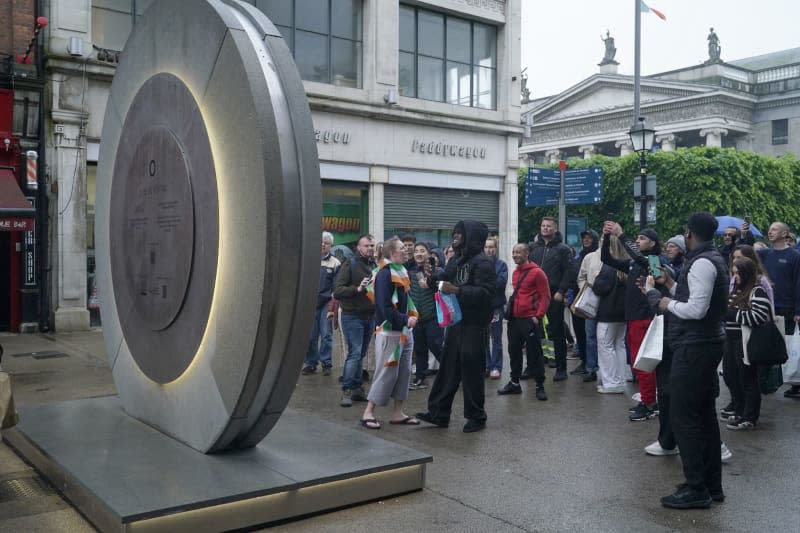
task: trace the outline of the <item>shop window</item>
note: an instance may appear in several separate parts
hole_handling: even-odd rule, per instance
[[[362,87],[362,0],[245,0],[264,12],[277,27],[293,54],[301,76],[304,80],[358,88]]]
[[[14,95],[14,105],[13,114],[12,135],[21,137],[38,138],[39,112],[39,93],[34,91],[15,90]]]
[[[779,145],[788,144],[788,119],[781,119],[777,120],[772,120],[772,145]]]
[[[410,6],[400,5],[399,89],[401,95],[487,109],[496,109],[497,47],[497,29],[493,26]]]

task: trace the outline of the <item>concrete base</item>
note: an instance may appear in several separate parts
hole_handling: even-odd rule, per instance
[[[303,516],[424,488],[425,465],[433,459],[429,455],[377,438],[363,430],[349,429],[288,409],[270,434],[256,448],[214,455],[202,454],[124,414],[117,396],[19,408],[21,422],[15,429],[3,432],[3,439],[33,465],[101,531],[217,531],[242,528]]]
[[[88,309],[76,308],[58,308],[52,313],[51,320],[52,327],[58,332],[67,332],[88,331],[90,326],[90,314]]]

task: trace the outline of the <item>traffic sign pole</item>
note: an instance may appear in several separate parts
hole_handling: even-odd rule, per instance
[[[558,168],[561,172],[561,182],[559,185],[558,206],[558,228],[566,241],[567,235],[567,208],[566,199],[564,193],[564,173],[567,169],[567,162],[562,159],[558,163]]]

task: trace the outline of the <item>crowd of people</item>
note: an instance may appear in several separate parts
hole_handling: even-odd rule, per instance
[[[658,438],[644,449],[648,455],[681,455],[685,480],[675,492],[661,499],[663,506],[675,508],[704,508],[724,500],[720,464],[732,455],[721,439],[719,419],[732,431],[752,430],[758,426],[761,402],[760,381],[767,369],[749,361],[747,337],[752,328],[783,318],[784,334],[791,335],[800,319],[800,254],[785,223],[774,222],[767,233],[769,244],[756,243],[748,222],[722,230],[722,246],[714,245],[719,223],[710,213],[698,212],[689,217],[684,231],[663,242],[657,232],[649,227],[627,235],[618,222],[606,220],[600,232],[588,229],[581,233],[581,249],[576,251],[563,242],[555,219],[545,216],[533,240],[512,246],[513,271],[498,256],[499,242],[482,222],[464,219],[454,226],[451,245],[442,250],[406,234],[377,244],[371,234],[359,237],[354,255],[342,262],[331,254],[333,235],[323,231],[319,292],[313,329],[302,373],[312,375],[320,364],[324,375],[331,375],[332,325],[339,323],[344,338],[345,358],[341,381],[341,407],[366,402],[359,424],[370,430],[382,427],[374,411],[392,402],[389,424],[449,426],[455,392],[462,387],[465,434],[485,429],[487,416],[484,406],[486,379],[500,379],[503,371],[503,333],[505,324],[510,380],[496,391],[498,395],[523,394],[521,381],[532,379],[537,400],[546,401],[545,364],[554,367],[553,382],[568,380],[567,354],[581,359],[572,373],[601,394],[623,394],[627,380],[639,385],[627,417],[634,423],[659,418]],[[655,317],[663,328],[659,365],[651,372],[633,366]],[[411,417],[402,410],[410,390],[426,389],[432,375],[426,410]],[[461,319],[443,329],[436,311],[446,297],[457,299]],[[375,365],[368,394],[363,385],[369,377],[364,364],[370,342],[374,342]],[[720,368],[732,401],[717,412]],[[800,384],[791,384],[783,396],[800,399]],[[575,301],[591,295],[595,305],[588,312]],[[552,359],[546,362],[544,346],[552,350]],[[438,369],[428,368],[431,354]]]

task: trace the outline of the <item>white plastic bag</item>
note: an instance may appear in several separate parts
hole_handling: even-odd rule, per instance
[[[664,328],[664,315],[657,315],[650,324],[641,345],[633,368],[647,372],[652,372],[662,360]]]
[[[788,358],[785,364],[782,365],[782,370],[784,383],[795,385],[800,385],[800,327],[796,326],[794,334],[785,336],[787,347],[787,352]]]

